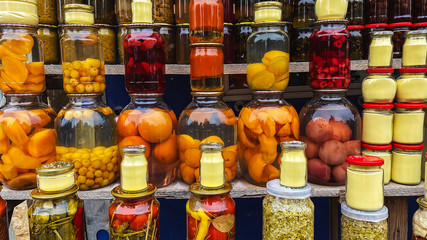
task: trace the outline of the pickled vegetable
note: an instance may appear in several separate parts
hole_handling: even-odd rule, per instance
[[[341,238],[348,240],[357,240],[361,239],[368,240],[384,240],[388,239],[387,234],[387,221],[385,220],[377,222],[373,222],[357,220],[348,217],[342,214],[341,223]]]
[[[83,61],[63,62],[62,65],[64,79],[63,80],[63,84],[64,90],[68,93],[99,93],[104,91],[106,86],[105,83],[105,68],[104,63],[98,59],[88,58]]]

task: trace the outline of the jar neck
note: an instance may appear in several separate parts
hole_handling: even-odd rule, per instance
[[[403,73],[402,72],[401,77],[426,77],[427,75],[427,73],[419,72],[415,73]]]
[[[71,34],[75,34],[85,32],[95,33],[97,34],[98,32],[98,28],[91,25],[77,25],[71,24],[69,25],[65,25],[63,26],[65,33]]]
[[[275,26],[261,25],[262,26],[257,26],[256,29],[256,31],[280,31],[283,29],[279,26]]]
[[[347,90],[317,90],[313,91],[313,98],[316,98],[325,101],[337,101],[343,99]]]
[[[102,103],[102,99],[101,101],[102,94],[70,94],[66,95],[68,96],[70,100],[69,104],[70,104],[73,106],[84,108],[89,107],[96,105],[101,105]]]
[[[37,32],[37,27],[33,27],[28,25],[7,24],[0,24],[0,32],[2,32],[4,34],[8,32],[15,33],[29,33],[36,34]]]
[[[363,171],[370,172],[375,172],[381,170],[381,166],[364,166],[349,164],[348,169],[351,170]]]
[[[205,93],[201,94],[197,93],[194,94],[193,95],[193,102],[204,105],[214,104],[220,101],[221,101],[222,95],[222,93],[211,93],[213,94]]]
[[[321,23],[323,24],[319,24],[315,26],[315,30],[319,30],[336,29],[344,29],[348,26],[346,24],[342,23]]]
[[[279,102],[281,99],[284,91],[253,91],[253,96],[254,100],[256,100],[260,102],[270,103],[275,102]]]
[[[25,105],[29,105],[35,102],[41,102],[41,95],[37,94],[5,94],[6,105],[7,104],[12,106],[14,105],[18,105],[20,106]]]
[[[116,197],[117,200],[122,201],[125,203],[135,203],[143,201],[148,201],[154,199],[154,193],[141,197],[125,197],[127,198]]]
[[[129,94],[130,98],[131,98],[131,102],[133,102],[139,105],[150,105],[163,101],[163,93],[150,93],[146,94]]]

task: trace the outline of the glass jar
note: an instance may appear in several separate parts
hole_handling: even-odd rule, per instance
[[[76,24],[93,25],[94,23],[94,7],[89,5],[83,4],[66,4],[64,7],[64,20],[66,24]]]
[[[388,225],[387,221],[388,215],[388,210],[385,206],[380,209],[382,210],[374,211],[361,211],[354,209],[350,208],[344,201],[341,205],[341,211],[342,215],[341,220],[341,239],[365,239],[388,240]]]
[[[360,25],[352,25],[347,27],[351,36],[351,60],[362,60],[363,58],[364,52],[363,37],[362,33],[364,28],[364,26]]]
[[[148,160],[149,178],[149,182],[158,187],[162,187],[167,185],[174,181],[177,174],[179,162],[178,161],[177,134],[176,136],[177,119],[173,111],[163,102],[162,93],[138,94],[130,94],[131,102],[124,108],[117,121],[117,127],[119,142],[119,148],[129,145],[145,145],[147,149],[145,156]]]
[[[115,0],[115,10],[116,20],[119,25],[122,24],[128,24],[132,23],[132,6],[131,4],[132,0]]]
[[[177,24],[176,43],[176,60],[177,64],[190,64],[190,55],[191,51],[190,44],[189,29],[189,25],[188,23],[186,24]]]
[[[235,3],[235,22],[238,23],[246,23],[253,22],[254,20],[254,8],[255,0],[236,0]]]
[[[315,12],[318,20],[327,20],[340,19],[344,19],[346,16],[348,4],[348,0],[316,0],[315,7]]]
[[[175,0],[175,22],[177,25],[182,24],[189,23],[189,8],[190,0]]]
[[[293,18],[293,28],[306,28],[311,27],[314,22],[316,21],[315,10],[315,0],[295,0],[294,2],[294,6],[293,11],[294,9]]]
[[[393,126],[393,113],[392,109],[394,108],[394,104],[366,104],[362,104],[364,109],[362,119],[363,119],[362,126],[362,142],[369,144],[382,145],[389,144],[392,142]]]
[[[392,103],[395,97],[396,93],[397,85],[395,79],[391,75],[394,71],[394,69],[367,69],[368,76],[362,81],[362,90],[363,100],[368,103]]]
[[[348,88],[350,81],[350,34],[346,27],[347,21],[345,20],[327,20],[316,22],[314,31],[310,38],[309,44],[310,54],[309,86],[314,89],[323,89],[327,88],[331,89]]]
[[[384,173],[384,184],[388,184],[390,182],[391,178],[391,172],[392,156],[391,154],[392,144],[384,145],[374,145],[363,143],[362,144],[362,155],[365,155],[378,157],[384,160],[384,164],[380,167],[383,169]]]
[[[305,143],[300,141],[285,141],[280,143],[282,150],[280,158],[280,185],[285,186],[291,188],[304,188],[307,184],[307,159],[304,153],[307,147]]]
[[[101,24],[97,24],[96,27],[99,27],[98,33],[101,43],[102,43],[104,60],[106,64],[115,64],[117,63],[116,54],[117,56],[116,37],[115,29],[110,25]]]
[[[111,0],[90,0],[92,1],[92,5],[95,7],[94,11],[95,23],[99,24],[103,24],[114,25],[115,23],[116,18],[115,13],[115,1]]]
[[[291,22],[292,24],[293,18],[293,10],[294,12],[293,5],[293,0],[280,0],[280,1],[282,4],[282,21],[287,22]]]
[[[0,132],[1,139],[0,144],[0,151],[2,162],[0,165],[0,172],[2,176],[0,179],[3,185],[13,189],[30,189],[36,187],[36,175],[33,171],[43,163],[48,163],[56,161],[56,157],[55,146],[56,146],[55,133],[53,129],[53,123],[56,113],[47,105],[41,102],[41,96],[33,94],[5,94],[6,103],[0,110],[0,122],[3,128]]]
[[[225,163],[225,181],[229,182],[234,179],[237,171],[237,157],[236,130],[237,120],[233,110],[226,105],[221,99],[222,92],[192,92],[193,100],[182,113],[179,119],[177,131],[178,135],[177,139],[179,152],[180,168],[180,174],[184,182],[190,184],[198,180],[201,154],[199,147],[200,143],[211,142],[219,142],[225,146],[222,152]]]
[[[119,170],[120,158],[117,145],[117,132],[115,119],[115,115],[112,110],[101,101],[102,94],[68,94],[70,101],[59,113],[55,121],[55,129],[57,132],[57,146],[56,148],[58,161],[69,161],[74,163],[74,170],[76,173],[76,184],[82,190],[94,189],[105,186],[113,182],[119,174]]]
[[[414,23],[418,23],[427,22],[427,0],[415,0],[414,2],[413,0],[412,17],[412,22]]]
[[[394,182],[402,184],[411,185],[418,185],[421,181],[421,172],[422,154],[423,144],[413,145],[409,145],[393,143],[392,160],[391,178]]]
[[[425,220],[427,217],[427,201],[425,197],[426,196],[422,196],[417,199],[418,205],[419,203],[419,208],[415,213],[412,220],[412,224],[413,228],[412,237],[413,240],[421,240],[425,239],[425,236],[427,236],[427,223]]]
[[[159,33],[160,34],[165,45],[164,52],[165,50],[165,63],[168,64],[172,64],[176,62],[176,48],[175,37],[176,39],[175,30],[175,26],[170,24],[157,24],[155,25],[160,26]]]
[[[224,63],[226,64],[230,64],[234,63],[234,42],[233,25],[228,23],[224,23],[224,38],[223,43],[224,45],[222,49],[223,51],[224,59]]]
[[[127,91],[131,93],[159,93],[164,91],[166,87],[165,80],[165,45],[158,31],[159,27],[152,24],[140,23],[128,24],[128,33],[123,42],[124,47],[125,79]]]
[[[346,162],[348,165],[346,172],[346,202],[350,208],[365,211],[376,211],[381,209],[384,205],[384,170],[380,167],[384,164],[384,160],[378,157],[372,156],[362,156],[358,155],[356,156],[351,156],[347,157]]]
[[[364,23],[363,13],[364,11],[364,1],[362,0],[348,0],[348,5],[346,18],[349,22],[349,25],[363,25]]]
[[[42,42],[43,50],[44,63],[47,64],[57,64],[60,62],[59,43],[58,31],[58,27],[49,25],[39,24],[38,32],[38,36],[41,42]]]
[[[45,89],[45,79],[44,72],[43,51],[37,33],[37,27],[26,25],[22,25],[0,24],[0,61],[3,69],[0,72],[0,89],[4,94],[13,93],[26,93],[41,94]]]
[[[405,42],[403,46],[402,67],[420,67],[424,68],[427,67],[427,29],[423,30],[419,30],[407,32]]]
[[[427,102],[427,68],[403,68],[398,70],[402,75],[396,80],[397,86],[397,101],[403,103],[422,103]]]
[[[122,158],[120,169],[121,184],[119,189],[125,194],[134,193],[141,193],[149,188],[153,188],[153,185],[147,183],[148,179],[148,162],[145,156],[147,152],[147,147],[142,144],[140,145],[128,145],[120,147],[120,150],[123,157]],[[148,148],[150,147],[148,144]],[[151,151],[151,149],[148,150]]]
[[[253,32],[252,23],[239,23],[234,25],[235,26],[234,35],[235,33],[234,40],[234,62],[237,63],[245,63],[247,62],[246,57],[246,46],[247,40],[252,33]]]
[[[154,0],[153,3],[153,19],[154,23],[159,23],[174,24],[175,17],[174,16],[174,0]]]
[[[426,105],[423,103],[415,104],[399,103],[395,104],[396,109],[394,113],[393,142],[404,144],[418,144],[423,142],[423,133],[424,113],[423,109]]]
[[[314,239],[314,205],[310,198],[311,187],[307,185],[303,188],[291,188],[281,185],[279,180],[275,179],[267,183],[267,195],[263,201],[263,240],[284,239]]]
[[[65,5],[72,4],[80,4],[89,5],[93,6],[91,0],[58,0],[57,3],[57,14],[58,22],[61,26],[61,24],[65,24]]]
[[[410,31],[410,30],[412,23],[410,22],[401,22],[397,23],[389,24],[389,26],[393,32],[394,33],[392,37],[393,45],[393,57],[396,58],[401,58],[402,56],[402,49],[404,44],[405,34]]]
[[[384,23],[379,23],[381,24],[369,24],[364,26],[363,37],[363,42],[365,51],[364,52],[364,59],[368,59],[369,52],[368,48],[369,49],[372,39],[372,37],[371,33],[373,32],[380,31],[384,31],[388,28],[388,24]]]
[[[368,68],[392,68],[393,48],[393,44],[392,40],[393,32],[391,31],[376,31],[371,33],[372,37],[372,40],[370,44],[369,51],[369,55]]]
[[[224,21],[224,8],[221,0],[207,1],[209,0],[191,0],[189,7],[189,21],[190,39],[191,43],[222,43],[224,35],[223,33]]]
[[[200,43],[198,44],[191,44],[190,67],[190,74],[191,90],[194,92],[216,92],[223,91],[224,85],[223,81],[224,77],[224,56],[222,50],[222,44],[212,43]]]
[[[0,196],[0,239],[2,240],[6,240],[10,239],[8,237],[8,230],[7,211],[7,204],[5,200]],[[0,186],[0,193],[2,189],[2,186]]]
[[[70,93],[102,93],[105,89],[105,68],[103,54],[102,43],[98,35],[98,28],[90,25],[79,25],[71,24],[64,26],[64,34],[61,38],[60,42],[62,59],[63,85],[65,92]]]
[[[36,26],[38,25],[39,21],[37,6],[37,0],[25,0],[27,1],[19,0],[8,0],[6,1],[0,1],[0,9],[2,10],[0,14],[0,24],[22,24]]]
[[[301,140],[307,144],[306,155],[308,159],[308,180],[311,182],[326,185],[344,185],[346,168],[347,164],[345,160],[347,156],[356,155],[360,155],[361,145],[361,128],[362,124],[360,116],[357,109],[344,97],[346,90],[314,90],[313,97],[302,109],[299,114],[300,120],[300,126]]]
[[[54,0],[37,0],[37,7],[39,22],[41,24],[56,25],[58,24],[57,20],[57,16],[56,1]]]
[[[413,11],[412,4],[413,0],[389,0],[389,10],[388,8],[389,14],[389,22],[391,23],[406,22],[411,22],[412,20],[412,16],[411,12]],[[413,1],[416,2],[417,0]]]
[[[240,112],[238,123],[238,155],[240,167],[243,175],[246,180],[253,184],[264,186],[269,180],[278,179],[280,175],[278,162],[280,152],[278,148],[280,142],[295,140],[299,138],[299,119],[296,110],[290,105],[282,99],[282,91],[253,91],[253,100],[244,107]]]
[[[224,11],[224,23],[228,23],[232,24],[234,21],[234,14],[233,10],[234,10],[233,0],[222,0]]]
[[[294,28],[292,32],[291,47],[291,60],[294,62],[308,62],[309,60],[309,40],[314,30],[313,28]]]
[[[36,170],[38,180],[38,187],[29,194],[34,200],[28,211],[30,234],[31,239],[44,239],[48,240],[63,239],[72,239],[85,240],[84,210],[83,201],[75,194],[79,188],[74,184],[74,180],[73,164],[69,162],[54,162],[56,163],[45,164]],[[64,180],[64,175],[67,175],[67,179],[71,179],[71,181]]]
[[[383,23],[388,23],[388,4],[389,0],[371,0],[369,1],[365,1],[364,14],[364,20],[366,24]]]
[[[128,24],[123,24],[118,26],[117,37],[118,52],[119,58],[119,62],[120,64],[124,64],[124,51],[123,42],[127,34],[127,29]]]

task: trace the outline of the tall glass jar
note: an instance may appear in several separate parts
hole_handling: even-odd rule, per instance
[[[368,68],[392,68],[393,48],[393,44],[392,40],[393,32],[391,31],[375,31],[371,33],[372,37],[372,41],[370,42],[369,51]]]
[[[348,4],[348,0],[333,0],[335,1],[327,0],[316,0],[315,8],[315,12],[318,20],[327,20],[340,19],[344,19],[346,15],[347,11]]]
[[[308,28],[299,28],[293,29],[292,33],[291,46],[291,60],[294,62],[308,62],[309,60],[309,40],[314,30],[314,29],[310,27]]]
[[[218,142],[224,145],[222,153],[225,160],[225,178],[227,183],[233,180],[237,171],[237,158],[236,129],[237,119],[232,109],[227,106],[221,99],[222,93],[218,92],[192,92],[193,100],[182,113],[179,119],[177,131],[178,135],[177,139],[178,143],[180,166],[180,174],[185,183],[190,184],[198,180],[201,154],[199,147],[200,143],[211,142]]]
[[[8,240],[8,229],[7,212],[7,205],[6,201],[1,198],[1,195],[0,197],[0,239],[3,240]],[[0,185],[0,193],[2,189],[2,188]]]
[[[364,14],[364,20],[366,24],[383,23],[388,23],[388,2],[393,0],[373,0],[371,1],[365,1]]]
[[[385,23],[382,23],[378,24],[369,24],[364,26],[363,37],[363,42],[365,51],[364,52],[364,59],[368,59],[369,52],[368,50],[370,46],[372,39],[372,32],[380,31],[384,31],[387,30],[388,26],[389,25]]]
[[[238,23],[244,23],[253,22],[254,20],[254,8],[255,0],[236,0],[235,3],[235,22]]]
[[[348,5],[346,19],[349,21],[349,25],[363,25],[364,23],[364,16],[363,18],[364,10],[364,1],[362,0],[348,0]]]
[[[54,0],[38,0],[37,3],[37,8],[39,20],[39,23],[42,24],[56,25],[58,24],[57,20],[57,16],[56,1]]]
[[[402,68],[398,70],[402,75],[396,80],[397,86],[397,92],[396,96],[398,102],[405,103],[422,103],[427,102],[427,68]]]
[[[345,183],[346,169],[347,164],[345,160],[347,156],[355,155],[359,155],[361,150],[361,129],[362,125],[361,118],[356,108],[344,97],[346,90],[315,90],[313,98],[302,109],[299,114],[300,120],[300,124],[301,140],[307,144],[306,154],[308,159],[308,178],[310,182],[317,183],[324,185],[342,185]]]
[[[131,102],[124,108],[117,121],[117,127],[120,149],[128,145],[145,145],[147,149],[146,156],[148,160],[149,178],[149,182],[158,187],[163,187],[174,181],[177,174],[179,162],[178,161],[178,153],[176,129],[177,125],[177,119],[173,111],[163,102],[162,93],[154,93],[140,94],[135,93],[130,94]]]
[[[296,110],[290,105],[282,99],[282,91],[253,91],[253,100],[240,111],[238,123],[238,156],[240,168],[245,179],[254,184],[263,186],[269,181],[280,177],[278,160],[280,152],[278,148],[280,142],[295,140],[299,138],[299,119]]]
[[[128,24],[132,23],[132,6],[131,4],[132,0],[115,0],[115,10],[116,20],[118,24]]]
[[[82,240],[86,239],[84,219],[84,208],[82,200],[75,194],[79,188],[74,184],[74,179],[73,164],[69,162],[54,162],[56,163],[45,164],[36,169],[38,182],[38,187],[29,194],[34,200],[28,211],[30,234],[30,239],[39,239],[52,240],[59,239]]]
[[[295,0],[294,3],[293,24],[293,28],[297,28],[310,27],[316,21],[315,10],[315,0]]]
[[[406,144],[419,144],[423,142],[423,127],[425,114],[423,109],[426,105],[423,103],[416,103],[412,104],[402,103],[396,103],[395,105],[396,109],[394,114],[393,133],[393,142],[397,143]]]
[[[60,61],[59,42],[58,31],[58,27],[55,26],[39,24],[38,35],[39,38],[43,45],[43,51],[44,63],[47,64],[58,64]]]
[[[389,21],[390,23],[407,22],[411,22],[412,20],[412,14],[413,8],[412,6],[413,2],[412,0],[389,0],[389,10],[388,8]],[[415,2],[418,0],[413,1]]]
[[[422,158],[422,154],[423,144],[412,145],[407,145],[403,144],[393,143],[392,160],[391,178],[394,182],[402,184],[411,185],[418,185],[421,181],[421,176],[422,168],[421,170]]]
[[[310,52],[310,57],[309,84],[311,88],[316,89],[341,89],[339,88],[347,89],[350,83],[350,34],[346,26],[348,21],[344,20],[326,20],[316,22],[314,31],[310,38],[309,44]]]
[[[164,50],[165,54],[165,63],[168,64],[172,64],[176,62],[176,42],[175,26],[170,24],[158,24],[156,25],[160,26],[159,33],[161,36],[165,46]]]
[[[246,46],[247,40],[252,33],[253,31],[252,23],[240,23],[234,25],[234,59],[235,63],[247,63],[246,54]]]
[[[224,87],[224,56],[222,50],[223,45],[215,43],[198,43],[196,44],[191,44],[190,65],[190,74],[191,90],[194,92],[208,92],[206,91],[215,92],[222,91]]]
[[[374,145],[363,143],[362,144],[362,155],[365,155],[379,157],[384,160],[384,164],[380,167],[383,169],[384,173],[384,184],[388,184],[390,182],[391,178],[391,172],[392,156],[391,154],[392,144],[384,145]]]
[[[93,5],[95,9],[94,10],[95,23],[99,24],[103,24],[114,25],[116,20],[115,15],[115,1],[111,0],[91,0]]]
[[[363,58],[364,53],[363,36],[363,32],[364,26],[362,25],[351,25],[347,27],[351,36],[351,60],[362,60]]]
[[[397,23],[389,24],[389,26],[393,32],[392,40],[393,42],[393,57],[396,58],[401,58],[402,56],[402,49],[404,44],[405,38],[406,33],[410,31],[412,24],[411,22],[401,22]]]
[[[189,64],[190,62],[190,56],[191,50],[190,46],[189,29],[189,25],[188,23],[186,24],[178,24],[177,26],[176,41],[176,63],[179,64]]]
[[[224,58],[224,63],[226,64],[230,64],[234,63],[234,54],[235,56],[234,49],[234,29],[233,25],[228,23],[224,23],[224,32],[223,49],[222,47]]]
[[[191,0],[189,7],[189,20],[190,39],[191,43],[222,43],[224,35],[223,33],[224,21],[224,9],[223,5],[222,0],[216,0],[212,1],[204,0]]]
[[[33,171],[43,163],[48,163],[56,161],[56,154],[55,150],[56,142],[55,136],[56,134],[53,128],[53,121],[57,114],[47,105],[41,102],[41,96],[32,94],[5,94],[6,104],[0,110],[0,124],[3,128],[0,128],[0,150],[1,158],[0,171],[1,175],[0,180],[4,186],[14,189],[30,189],[36,187],[36,175]]]
[[[427,235],[427,223],[425,220],[427,217],[427,201],[425,197],[426,196],[422,196],[417,199],[418,205],[419,203],[419,208],[415,213],[412,220],[413,231],[412,234],[412,240],[424,240]]]
[[[391,75],[395,70],[391,68],[389,69],[367,69],[368,76],[362,81],[362,92],[363,100],[368,103],[392,103],[396,95],[397,87],[396,81]]]
[[[406,37],[405,42],[403,45],[402,62],[402,67],[421,68],[427,68],[427,29],[424,30],[420,30],[410,31],[406,33]]]
[[[392,143],[393,125],[393,113],[392,109],[394,108],[394,104],[366,104],[362,104],[364,109],[362,119],[363,119],[362,126],[363,124],[362,133],[362,142],[368,144],[383,145]]]
[[[57,145],[56,150],[58,161],[69,161],[74,163],[74,170],[76,173],[76,184],[82,190],[94,189],[105,186],[113,182],[117,178],[119,171],[120,158],[117,143],[117,132],[115,119],[115,115],[112,110],[101,101],[102,94],[69,94],[70,102],[59,112],[58,116],[55,120],[55,129],[57,132]]]
[[[413,1],[412,18],[412,22],[414,23],[418,23],[427,22],[427,0],[420,0],[416,1],[417,0]]]
[[[116,64],[117,62],[116,56],[117,54],[116,35],[115,30],[112,25],[98,24],[97,23],[96,27],[99,27],[98,33],[103,49],[103,53],[105,64]]]
[[[175,0],[175,22],[177,25],[180,24],[189,23],[189,10],[190,0]]]

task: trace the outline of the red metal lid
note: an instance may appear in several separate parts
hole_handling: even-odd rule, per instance
[[[420,73],[427,72],[427,68],[401,68],[400,70],[399,68],[399,73]]]
[[[362,105],[364,109],[365,108],[380,109],[390,109],[394,108],[394,104],[374,104],[366,103]]]
[[[369,28],[382,27],[388,27],[388,24],[386,23],[377,23],[375,24],[369,24],[364,26],[365,28]]]
[[[346,162],[349,164],[363,166],[380,166],[384,164],[384,160],[380,158],[375,156],[363,155],[357,155],[353,156],[350,156],[346,158]]]
[[[362,29],[366,28],[362,25],[351,25],[347,27],[349,30],[354,29]]]
[[[416,109],[421,109],[425,107],[427,105],[424,103],[395,103],[395,107],[397,108],[401,108]]]
[[[391,150],[392,148],[392,144],[382,145],[376,145],[364,143],[362,143],[362,147],[367,149],[376,150]]]
[[[423,148],[423,144],[410,145],[406,144],[393,143],[393,147],[396,148],[410,150],[422,150]]]
[[[397,22],[399,23],[395,23],[389,24],[389,27],[393,27],[406,26],[410,26],[413,24],[410,22]]]
[[[422,22],[420,23],[415,23],[411,26],[414,27],[418,27],[427,26],[427,22]]]
[[[392,68],[370,68],[365,70],[367,71],[365,72],[370,73],[393,73],[394,71],[394,69]]]

